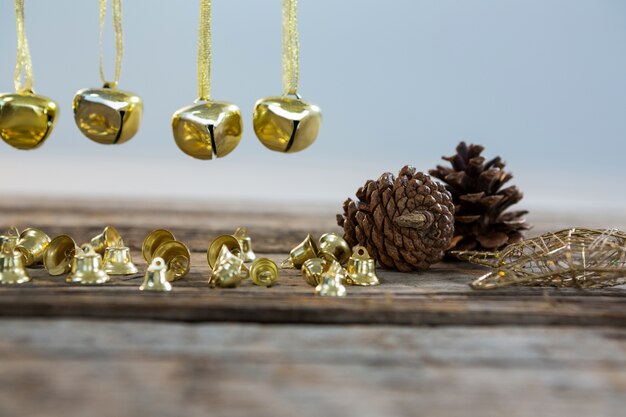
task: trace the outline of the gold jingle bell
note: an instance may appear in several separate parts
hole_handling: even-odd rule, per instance
[[[342,297],[346,295],[346,289],[342,282],[345,278],[343,267],[336,261],[333,260],[327,272],[322,275],[322,281],[315,289],[315,293],[320,296],[338,297]]]
[[[156,229],[151,232],[144,240],[142,246],[142,254],[147,263],[151,263],[155,253],[159,246],[167,242],[173,241],[177,240],[176,239],[173,234],[169,231],[165,229]]]
[[[268,287],[274,285],[278,278],[278,267],[275,262],[269,259],[265,258],[261,258],[253,262],[250,269],[250,273],[253,283],[257,285],[262,286]]]
[[[23,257],[21,253],[13,250],[8,244],[1,247],[0,254],[0,285],[20,284],[28,282],[32,279],[31,278],[28,273],[23,264]]]
[[[320,237],[319,244],[319,255],[324,258],[330,261],[335,260],[343,265],[347,263],[351,255],[351,249],[348,243],[341,236],[336,233],[326,233]]]
[[[102,263],[102,258],[100,254],[96,253],[91,245],[87,244],[82,246],[80,251],[75,255],[70,274],[66,277],[66,282],[87,285],[94,285],[103,284],[109,282],[110,278],[107,273],[103,270]]]
[[[143,282],[139,289],[142,291],[149,291],[164,292],[171,291],[172,287],[166,277],[167,267],[164,260],[158,257],[155,257],[148,268]]]
[[[108,226],[104,228],[103,232],[91,239],[90,244],[95,252],[101,255],[105,253],[106,248],[111,247],[123,247],[124,245],[123,239],[117,229],[112,226]]]
[[[130,249],[127,247],[119,247],[114,246],[106,248],[103,263],[104,261],[104,271],[111,275],[132,275],[138,273],[138,269],[132,260]]]
[[[255,105],[253,117],[253,124],[256,135],[263,145],[274,151],[288,153],[298,152],[310,146],[316,140],[321,123],[321,111],[319,107],[301,100],[299,96],[295,98],[284,96],[270,97],[259,100]]]
[[[183,152],[192,157],[203,160],[211,160],[214,155],[218,158],[224,157],[234,150],[241,140],[243,129],[240,109],[234,104],[223,102],[207,101],[180,109],[173,116],[172,121],[173,135],[177,145]]]
[[[351,285],[366,286],[380,285],[379,279],[376,274],[376,267],[375,260],[371,258],[366,248],[362,246],[356,246],[353,253],[348,262],[346,282]]]
[[[290,257],[284,260],[281,264],[281,268],[285,269],[289,268],[293,268],[300,269],[306,260],[318,257],[318,249],[316,244],[312,237],[309,233],[304,241],[290,251]]]
[[[11,249],[9,250],[14,250],[14,249],[18,242],[20,234],[18,229],[15,227],[10,227],[4,234],[0,235],[0,250],[5,245]]]
[[[50,98],[34,94],[31,90],[25,92],[0,94],[0,136],[8,145],[21,150],[29,150],[37,148],[43,144],[49,136],[53,129],[58,115],[58,105]]]
[[[79,249],[79,248],[75,241],[68,235],[60,235],[52,239],[46,250],[43,259],[43,263],[45,268],[50,275],[55,276],[62,275],[70,271],[74,257]]]
[[[33,228],[28,228],[21,233],[15,249],[21,253],[23,257],[23,263],[25,267],[33,266],[42,262],[44,254],[51,240],[50,240],[49,236],[40,230]]]
[[[167,241],[158,246],[153,255],[154,258],[162,258],[167,268],[165,273],[167,281],[172,282],[177,280],[185,276],[189,272],[191,264],[191,255],[189,249],[182,242],[176,241]]]
[[[222,248],[224,245],[230,253],[238,258],[241,257],[241,247],[238,240],[234,236],[230,235],[221,235],[214,239],[210,245],[207,252],[207,259],[208,263],[211,268],[215,268],[218,262],[218,258],[221,256]]]
[[[214,287],[229,288],[237,287],[241,282],[247,268],[246,268],[242,259],[236,256],[225,246],[222,246],[218,257],[216,266],[213,270],[212,276],[209,280],[209,284]]]
[[[331,264],[332,263],[322,258],[313,258],[304,262],[301,270],[304,278],[306,282],[310,285],[315,287],[321,283],[323,274],[327,272]]]
[[[254,261],[257,258],[252,248],[251,238],[248,236],[246,228],[238,228],[233,235],[238,241],[240,245],[241,251],[241,256],[246,263]]]

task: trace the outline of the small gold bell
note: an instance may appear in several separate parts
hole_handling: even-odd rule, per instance
[[[166,277],[169,282],[175,281],[185,276],[189,272],[191,264],[191,255],[189,249],[182,242],[176,241],[168,241],[159,245],[153,255],[154,258],[158,257],[164,260],[166,267]]]
[[[315,287],[321,283],[323,274],[327,272],[331,264],[332,263],[322,258],[313,258],[304,262],[301,270],[304,278],[306,282],[310,285]]]
[[[23,264],[23,257],[21,253],[13,250],[9,245],[4,245],[0,251],[0,285],[9,284],[22,284],[30,281],[31,279]]]
[[[14,250],[14,249],[18,242],[20,234],[16,227],[10,227],[4,234],[0,235],[0,250],[4,244],[11,248],[10,250]]]
[[[341,297],[346,296],[346,289],[342,283],[345,278],[343,267],[336,261],[333,260],[327,272],[322,275],[322,281],[315,289],[315,293],[320,296]]]
[[[293,268],[300,269],[306,260],[318,257],[318,249],[316,244],[311,235],[309,234],[299,245],[292,249],[290,253],[290,257],[284,260],[281,264],[281,268],[285,269],[288,268]]]
[[[72,268],[70,273],[66,279],[66,282],[87,285],[94,285],[103,284],[111,280],[108,275],[102,268],[102,258],[100,254],[96,253],[91,245],[87,244],[82,246],[80,251],[74,256],[74,260],[72,264]]]
[[[250,273],[253,283],[257,285],[262,286],[268,287],[274,285],[278,278],[278,268],[275,262],[269,259],[265,258],[261,258],[255,261],[254,261],[250,269]]]
[[[208,263],[211,268],[215,268],[219,256],[220,256],[223,246],[225,246],[229,252],[231,252],[234,256],[239,257],[241,256],[241,247],[238,240],[234,236],[230,235],[221,235],[214,239],[210,245],[207,252],[207,259]]]
[[[123,239],[117,229],[112,226],[108,226],[104,228],[103,232],[91,239],[90,244],[96,253],[103,255],[107,247],[123,247],[124,245]]]
[[[104,271],[111,275],[130,275],[138,273],[138,270],[136,266],[133,262],[130,250],[128,247],[119,247],[114,246],[106,248],[104,258]]]
[[[139,289],[142,291],[157,291],[162,292],[171,291],[172,287],[166,277],[167,268],[165,262],[162,258],[155,257],[148,268],[143,282]]]
[[[246,228],[238,228],[235,232],[233,236],[237,239],[240,245],[241,251],[241,256],[246,263],[254,261],[257,258],[252,248],[251,238],[248,236]]]
[[[42,262],[43,260],[43,256],[51,240],[48,235],[38,229],[28,228],[21,233],[15,249],[21,253],[23,257],[23,263],[25,267],[33,266]]]
[[[58,115],[58,105],[51,99],[43,96],[37,95],[30,91],[26,91],[19,93],[10,93],[0,94],[0,136],[8,145],[21,150],[30,150],[41,146],[49,136],[53,129]]]
[[[236,256],[224,245],[221,248],[216,264],[209,282],[210,286],[217,286],[223,288],[231,288],[236,287],[242,282],[242,277],[245,273],[245,269],[244,261],[240,258]]]
[[[197,159],[208,160],[212,159],[214,155],[219,158],[224,157],[234,150],[241,140],[243,128],[240,109],[234,104],[223,102],[208,101],[186,107],[179,110],[173,115],[172,124],[174,138],[179,148],[188,155]]]
[[[100,89],[84,89],[77,92],[73,102],[74,117],[76,124],[82,133],[90,139],[101,144],[121,144],[131,139],[138,132],[143,112],[143,104],[141,98],[133,93],[116,89],[115,86],[107,83]]]
[[[376,274],[376,267],[375,260],[371,258],[366,248],[362,246],[356,246],[353,253],[348,262],[346,282],[351,285],[366,286],[380,285],[379,280]]]
[[[173,234],[169,231],[165,229],[156,229],[151,232],[144,240],[142,246],[142,254],[147,263],[151,263],[155,253],[159,246],[166,242],[175,241],[176,239]]]
[[[274,151],[292,153],[300,151],[311,145],[316,140],[321,123],[321,110],[316,105],[305,102],[298,97],[294,98],[283,96],[278,97],[270,97],[259,100],[255,105],[253,119],[254,131],[263,145]]]
[[[326,233],[320,237],[319,244],[319,252],[320,257],[327,259],[330,261],[335,260],[343,265],[347,263],[351,254],[351,250],[349,245],[341,236],[336,233]]]
[[[43,259],[43,263],[45,268],[49,274],[55,276],[61,275],[70,272],[73,260],[79,248],[74,240],[69,235],[60,235],[52,239],[46,250]]]

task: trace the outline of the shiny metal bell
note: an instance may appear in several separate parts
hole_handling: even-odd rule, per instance
[[[138,269],[133,262],[131,253],[129,247],[118,247],[115,246],[111,247],[107,247],[105,251],[103,262],[104,262],[104,271],[111,275],[132,275],[138,273]]]
[[[289,268],[293,268],[300,269],[306,260],[318,257],[318,248],[313,238],[310,234],[305,238],[306,239],[290,251],[290,257],[284,260],[281,264],[281,268],[285,269]]]
[[[196,104],[183,108],[174,113],[172,120],[173,135],[177,145],[186,154],[197,159],[208,160],[212,159],[214,155],[218,158],[224,157],[234,150],[241,140],[243,129],[240,109],[235,105],[230,103],[209,101]]]
[[[154,258],[158,257],[164,260],[167,269],[166,272],[166,277],[169,282],[175,281],[185,276],[190,271],[191,261],[191,255],[189,249],[182,242],[176,241],[168,241],[159,245],[153,255]]]
[[[224,245],[221,249],[211,276],[209,280],[209,284],[214,287],[216,286],[222,288],[232,288],[236,287],[240,284],[245,273],[246,268],[242,259],[236,256]]]
[[[8,145],[21,150],[29,150],[37,148],[43,144],[49,136],[55,125],[58,114],[58,105],[49,98],[28,92],[10,93],[0,94],[0,136]]]
[[[0,235],[0,251],[5,244],[8,249],[8,250],[13,251],[18,242],[20,234],[18,229],[15,227],[10,227],[7,231]]]
[[[23,263],[25,267],[33,266],[41,263],[45,252],[51,240],[49,236],[40,230],[33,228],[28,228],[21,233],[15,249],[21,253],[23,257]]]
[[[335,260],[344,266],[348,261],[352,252],[348,243],[338,233],[326,233],[320,237],[318,249],[319,256],[330,261]]]
[[[151,232],[144,240],[142,246],[142,254],[144,258],[147,263],[151,263],[151,262],[158,247],[164,243],[176,240],[175,236],[169,231],[165,229],[156,229]]]
[[[241,251],[241,256],[246,263],[254,261],[256,259],[256,255],[252,249],[252,245],[251,238],[248,236],[246,228],[238,228],[233,235],[238,241],[240,245]]]
[[[327,272],[331,264],[332,263],[322,258],[313,258],[304,262],[304,263],[301,269],[304,278],[306,282],[310,285],[315,287],[321,283],[323,274]]]
[[[163,258],[155,257],[148,268],[143,282],[139,289],[142,291],[149,291],[164,292],[171,291],[172,287],[166,277],[167,267]]]
[[[250,268],[250,273],[253,283],[257,285],[262,286],[268,287],[273,285],[277,282],[279,273],[277,264],[273,261],[267,258],[261,258],[254,261]]]
[[[367,286],[379,285],[380,283],[376,273],[376,265],[375,260],[371,258],[366,248],[362,246],[356,246],[353,253],[348,262],[346,282],[350,285]]]
[[[345,280],[344,269],[337,261],[333,261],[328,269],[322,276],[322,281],[315,289],[316,296],[342,297],[346,295],[346,287],[341,283]]]
[[[124,245],[123,239],[117,229],[112,226],[108,226],[104,228],[103,232],[98,235],[94,237],[90,240],[90,244],[95,252],[101,255],[105,253],[106,248],[111,247],[123,247]]]
[[[22,254],[9,248],[9,246],[4,246],[2,250],[0,250],[0,285],[22,284],[31,281],[31,278],[28,273],[23,264],[23,258]]]
[[[270,97],[259,100],[255,105],[253,117],[253,124],[255,133],[263,145],[274,151],[289,153],[301,151],[308,147],[316,140],[321,123],[321,109],[315,105],[308,103],[298,98],[282,96],[278,97]]]
[[[131,139],[138,131],[141,121],[143,110],[143,103],[140,97],[133,93],[116,89],[115,87],[106,84],[102,89],[84,89],[77,92],[73,102],[73,108],[76,125],[85,136],[94,141],[101,144],[121,144]]]
[[[56,276],[68,273],[71,269],[73,260],[79,248],[75,241],[69,235],[60,235],[52,239],[46,250],[43,259],[43,263],[45,268],[50,275]]]
[[[109,282],[110,278],[103,268],[101,255],[95,252],[92,246],[88,244],[82,246],[80,251],[78,251],[73,260],[71,272],[66,278],[66,282],[85,285],[94,285],[103,284]]]
[[[211,268],[215,268],[223,246],[225,246],[233,255],[237,257],[241,257],[241,247],[238,240],[234,236],[230,235],[221,235],[214,239],[210,245],[207,252],[207,259],[208,263]]]

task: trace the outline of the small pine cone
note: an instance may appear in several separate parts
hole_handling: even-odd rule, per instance
[[[343,206],[344,213],[337,216],[337,222],[344,230],[344,237],[351,246],[360,245],[365,246],[370,254],[383,267],[405,272],[427,269],[432,264],[442,260],[443,251],[449,247],[454,230],[454,207],[450,193],[443,186],[434,181],[427,175],[410,166],[404,166],[397,177],[390,173],[383,174],[377,181],[369,180],[356,193],[357,201],[350,199],[346,200]]]

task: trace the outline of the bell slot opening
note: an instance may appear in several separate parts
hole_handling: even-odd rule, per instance
[[[121,138],[121,135],[123,131],[124,120],[125,118],[125,111],[121,110],[120,109],[119,115],[120,113],[120,126],[118,130],[117,134],[114,141],[113,140],[113,144],[117,144]]]
[[[285,152],[289,152],[293,145],[295,141],[297,131],[300,121],[294,121],[293,124],[293,128],[292,133],[287,146],[285,150]]]
[[[207,125],[210,136],[212,151],[212,153],[216,156],[218,155],[215,141],[214,132],[214,125]]]

